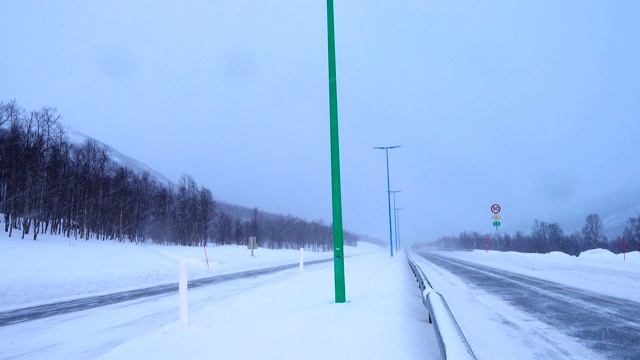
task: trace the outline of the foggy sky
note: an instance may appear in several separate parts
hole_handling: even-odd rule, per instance
[[[392,190],[401,190],[396,197],[403,241],[425,241],[464,230],[492,231],[490,205],[499,202],[505,227],[519,219],[553,221],[553,215],[578,201],[637,184],[640,174],[637,164],[640,100],[640,1],[347,1],[335,0],[338,96],[344,228],[388,240],[385,153],[372,147],[402,145],[389,153]],[[69,126],[110,145],[176,181],[183,173],[191,174],[198,183],[211,189],[217,200],[331,223],[331,195],[326,17],[326,2],[317,0],[263,1],[0,1],[0,102],[14,100],[28,110],[55,106]]]

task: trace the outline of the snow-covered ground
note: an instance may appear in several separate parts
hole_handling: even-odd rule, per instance
[[[295,268],[282,275],[252,279],[246,287],[239,282],[197,288],[190,296],[189,326],[185,330],[177,324],[178,294],[165,296],[166,300],[139,301],[129,310],[123,309],[126,304],[87,311],[105,324],[102,331],[110,332],[122,325],[111,324],[119,315],[139,311],[140,307],[169,307],[169,315],[155,316],[156,321],[164,319],[159,325],[108,343],[92,332],[86,339],[100,349],[80,356],[71,343],[57,349],[60,358],[140,359],[210,358],[225,359],[329,359],[341,358],[364,359],[440,359],[439,350],[416,284],[403,252],[390,259],[388,250],[364,243],[356,248],[346,248],[345,264],[347,304],[334,304],[333,271],[332,262],[306,267],[302,274]],[[296,262],[301,254],[294,250],[280,251],[257,249],[254,258],[244,246],[208,247],[209,269],[206,263],[203,249],[172,246],[122,244],[111,242],[77,240],[41,235],[38,241],[22,240],[0,234],[0,311],[61,300],[177,282],[180,258],[188,259],[190,279]],[[519,311],[491,294],[480,292],[444,270],[416,257],[435,289],[444,296],[478,359],[598,359],[597,355],[577,341]],[[596,249],[577,258],[555,253],[543,255],[489,252],[438,252],[441,254],[563,283],[634,301],[640,300],[640,253],[627,254],[627,259]],[[69,314],[50,319],[0,327],[0,356],[19,353],[15,346],[29,347],[31,342],[49,337],[53,343],[84,333],[72,321],[83,316]],[[331,254],[305,252],[305,260],[331,258]],[[37,333],[38,327],[50,327]],[[129,326],[139,326],[139,319]]]
[[[183,258],[188,260],[189,280],[215,275],[291,263],[299,262],[299,250],[274,251],[257,249],[253,258],[246,246],[207,246],[208,268],[203,247],[164,246],[152,244],[134,244],[94,240],[78,240],[44,234],[40,234],[37,241],[22,239],[18,236],[9,237],[3,232],[0,236],[0,311],[52,302],[170,283],[177,283],[178,262]],[[321,253],[305,252],[305,260],[330,259],[332,253]],[[347,255],[360,254],[365,249],[347,249]]]
[[[230,296],[212,297],[203,293],[227,292],[228,285],[199,287],[190,299],[189,327],[183,330],[174,320],[106,350],[105,359],[174,359],[178,358],[255,359],[333,359],[337,358],[372,359],[439,359],[439,352],[432,327],[428,322],[428,314],[421,301],[420,293],[403,253],[391,259],[387,250],[363,242],[358,248],[345,247],[347,257],[345,263],[347,304],[334,303],[333,262],[305,267],[302,274],[297,268],[276,280],[271,279],[261,286],[253,285],[242,291],[233,290]],[[15,239],[0,235],[0,298],[4,310],[53,301],[178,281],[179,259],[189,259],[189,279],[299,261],[299,251],[278,251],[257,249],[253,258],[245,246],[207,247],[211,267],[207,269],[203,249],[171,246],[119,244],[111,242],[75,240],[41,235],[38,241]],[[59,326],[65,337],[80,335],[84,329],[75,329],[63,320],[39,321],[6,326],[0,329],[0,359],[4,348],[9,355],[18,353],[9,351],[13,347],[27,347],[34,338],[34,327],[41,322],[47,326]],[[331,254],[304,252],[305,260],[331,258]],[[52,338],[51,343],[59,342],[59,334],[42,331],[35,338]],[[117,328],[109,317],[96,317],[106,324],[105,329]],[[113,317],[122,312],[120,308],[106,307]],[[176,318],[178,314],[178,293],[173,300]],[[195,306],[190,302],[205,298],[207,302]],[[148,303],[149,307],[158,307],[158,301]],[[99,343],[93,335],[88,341]],[[69,354],[82,352],[69,349]],[[91,316],[99,310],[90,310]]]
[[[568,255],[561,252],[553,252],[549,254],[529,254],[514,252],[505,252],[474,250],[476,251],[439,251],[438,254],[472,262],[488,266],[568,285],[593,292],[634,301],[640,301],[640,252],[636,252],[616,255],[607,250],[595,249],[584,252],[578,257]]]

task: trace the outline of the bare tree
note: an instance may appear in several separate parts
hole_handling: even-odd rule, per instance
[[[600,242],[605,240],[603,232],[603,226],[599,215],[595,214],[591,214],[586,217],[585,224],[582,228],[582,245],[581,250],[585,250],[594,249],[598,247]]]
[[[626,243],[626,251],[629,252],[636,251],[640,251],[640,217],[632,217],[628,219],[628,223],[624,230],[624,235]]]

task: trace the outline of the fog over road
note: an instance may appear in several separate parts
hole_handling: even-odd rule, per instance
[[[599,294],[544,280],[438,255],[423,250],[418,254],[435,265],[445,269],[464,280],[469,286],[478,288],[495,295],[522,311],[574,338],[609,359],[640,359],[640,303]]]

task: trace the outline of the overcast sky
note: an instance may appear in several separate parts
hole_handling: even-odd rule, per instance
[[[344,226],[348,230],[388,240],[388,220],[385,154],[373,146],[402,145],[389,152],[392,190],[402,190],[396,197],[403,241],[423,241],[465,230],[492,231],[490,205],[500,203],[503,226],[520,219],[554,221],[550,214],[581,200],[639,183],[638,159],[640,120],[640,1],[380,1],[335,0],[338,93]],[[175,180],[185,173],[212,190],[215,199],[312,220],[331,222],[331,194],[326,20],[325,0],[184,1],[0,1],[0,102],[14,100],[29,111],[46,106],[58,108],[65,124],[110,145]]]

